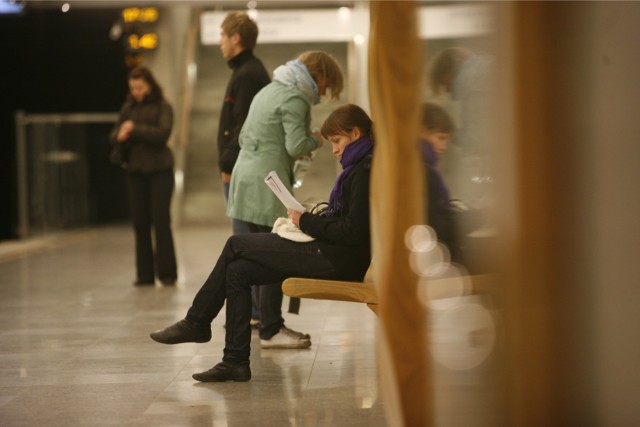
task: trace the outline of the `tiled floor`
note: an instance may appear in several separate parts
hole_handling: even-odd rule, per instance
[[[90,230],[17,245],[0,244],[0,426],[331,426],[386,426],[386,422],[378,389],[374,346],[376,318],[363,304],[303,300],[300,315],[285,314],[287,326],[311,334],[313,346],[305,350],[261,350],[258,337],[254,334],[251,361],[253,379],[247,383],[201,384],[191,379],[192,373],[208,369],[221,359],[224,335],[224,314],[213,322],[213,339],[209,343],[166,346],[153,342],[148,333],[182,318],[196,291],[209,272],[229,232],[229,227],[182,228],[175,231],[180,273],[178,287],[137,288],[131,285],[134,276],[132,231],[126,226]]]

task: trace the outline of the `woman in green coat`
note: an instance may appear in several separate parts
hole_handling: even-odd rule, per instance
[[[318,131],[311,132],[311,106],[318,104],[321,96],[327,95],[338,100],[343,88],[343,76],[340,66],[332,56],[322,51],[309,51],[301,54],[298,58],[279,67],[273,72],[273,81],[265,87],[254,97],[246,120],[239,136],[240,154],[232,172],[227,213],[234,221],[234,228],[245,228],[247,232],[268,232],[277,218],[286,216],[287,210],[263,182],[269,171],[275,171],[291,192],[293,185],[293,166],[296,159],[311,152],[321,146],[322,140]]]

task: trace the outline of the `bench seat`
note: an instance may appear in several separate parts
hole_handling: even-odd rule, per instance
[[[290,297],[365,303],[374,313],[378,314],[379,300],[377,290],[374,284],[368,277],[363,282],[341,281],[301,278],[287,278],[282,285],[283,293]],[[497,276],[493,274],[481,274],[467,277],[470,279],[470,288],[465,293],[466,295],[488,293],[496,289]],[[431,298],[444,298],[456,296],[457,288],[453,279],[449,278],[432,279],[432,283],[436,286],[437,293],[433,294]],[[451,286],[447,286],[450,282]]]
[[[282,287],[283,293],[291,297],[354,302],[366,303],[372,311],[377,314],[378,298],[378,294],[372,281],[356,282],[301,278],[288,278],[283,282]]]

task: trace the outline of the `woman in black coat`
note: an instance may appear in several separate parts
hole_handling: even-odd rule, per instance
[[[252,377],[249,365],[251,334],[250,324],[251,312],[251,285],[268,285],[279,284],[288,277],[300,277],[345,280],[363,280],[370,263],[369,196],[369,178],[373,146],[372,121],[360,107],[350,104],[336,109],[323,124],[321,134],[331,143],[333,154],[340,158],[343,170],[335,183],[329,199],[329,206],[322,215],[289,210],[288,232],[299,233],[292,237],[284,232],[285,238],[276,233],[257,233],[234,235],[229,238],[213,270],[195,297],[185,318],[170,326],[152,333],[151,338],[160,343],[206,342],[211,339],[211,323],[226,303],[226,334],[223,361],[207,371],[192,375],[195,380],[207,382],[247,381]],[[286,342],[288,333],[285,327],[270,339]],[[310,346],[310,336],[299,336],[298,340],[307,340]]]
[[[127,178],[135,237],[137,275],[133,285],[154,285],[156,275],[164,285],[174,285],[177,278],[177,270],[173,238],[170,221],[170,205],[174,187],[173,156],[167,144],[173,126],[173,110],[164,97],[161,89],[151,72],[146,67],[137,67],[130,72],[128,78],[130,93],[120,111],[118,120],[111,133],[111,141],[114,146],[111,160],[116,160],[127,170]],[[152,228],[155,233],[156,250],[154,255],[151,233]]]

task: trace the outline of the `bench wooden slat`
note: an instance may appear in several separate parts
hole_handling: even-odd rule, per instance
[[[372,282],[361,282],[339,281],[299,278],[288,278],[283,282],[282,287],[283,293],[291,297],[356,302],[378,305],[378,297],[377,292]]]
[[[338,281],[318,279],[298,278],[287,278],[282,285],[283,293],[289,297],[366,303],[373,312],[378,314],[379,301],[377,291],[372,281],[365,278],[365,282]],[[480,274],[466,277],[470,280],[470,287],[464,294],[475,294],[490,293],[496,289],[497,274]],[[458,279],[445,278],[441,279],[432,279],[435,290],[430,297],[434,299],[453,297],[458,295],[459,287],[453,285]]]

